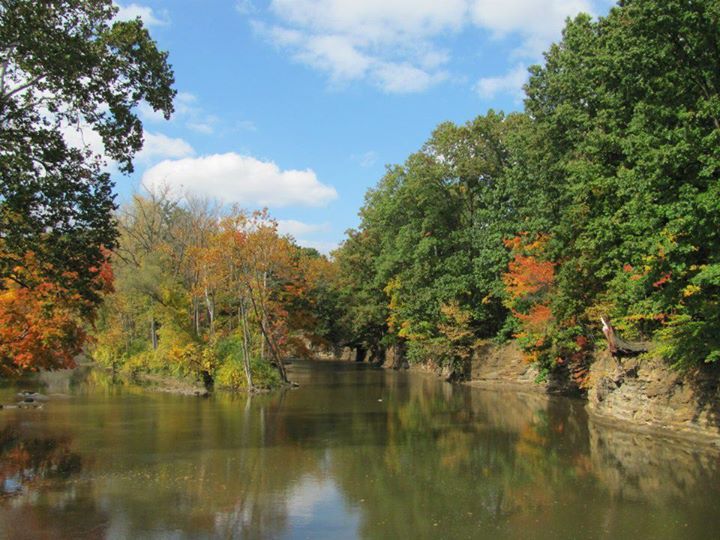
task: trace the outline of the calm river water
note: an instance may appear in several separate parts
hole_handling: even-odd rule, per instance
[[[205,399],[152,393],[111,385],[95,372],[71,385],[60,378],[43,391],[54,395],[41,411],[0,410],[0,538],[159,538],[447,539],[559,538],[656,539],[720,538],[720,461],[716,453],[673,442],[606,428],[587,420],[581,401],[481,390],[446,384],[426,376],[373,369],[366,365],[298,362],[291,366],[290,375],[301,388],[252,398],[221,396]],[[0,402],[13,401],[15,389],[0,389]]]

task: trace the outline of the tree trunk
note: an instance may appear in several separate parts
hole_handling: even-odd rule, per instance
[[[252,390],[254,386],[253,383],[250,362],[248,323],[244,300],[240,303],[240,312],[242,321],[243,341],[243,354],[244,358],[243,360],[246,377],[248,385],[248,388]]]
[[[199,314],[199,301],[197,297],[193,295],[193,309],[194,311],[193,316],[193,320],[195,335],[198,336],[200,335]]]
[[[156,329],[156,322],[153,315],[151,319],[151,339],[153,350],[157,350],[158,346],[158,339]]]
[[[211,295],[206,287],[204,291],[205,293],[205,298],[209,319],[210,331],[210,335],[213,335],[214,331],[214,303]]]
[[[603,325],[602,329],[608,343],[608,348],[611,354],[616,357],[629,356],[634,356],[648,351],[647,346],[641,343],[633,343],[625,341],[617,336],[613,327],[608,319],[601,317],[601,321]]]
[[[267,272],[263,272],[263,287],[262,291],[263,299],[267,288]],[[260,356],[261,360],[265,361],[265,340],[261,340],[261,347]],[[264,308],[263,310],[263,316],[262,325],[267,329],[267,318]]]

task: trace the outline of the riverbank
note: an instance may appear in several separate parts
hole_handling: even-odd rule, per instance
[[[583,399],[588,416],[599,423],[638,433],[665,436],[692,442],[720,447],[720,374],[717,368],[700,369],[683,374],[671,369],[660,360],[652,358],[630,358],[617,361],[606,351],[597,352],[591,359],[588,374],[583,389],[577,386],[567,372],[560,372],[538,383],[538,369],[525,360],[521,350],[513,343],[502,345],[488,343],[479,347],[472,359],[467,380],[463,384],[471,387],[536,394],[560,395],[578,397]],[[411,365],[410,370],[430,372],[442,377],[448,376],[436,366],[429,363],[424,365]]]

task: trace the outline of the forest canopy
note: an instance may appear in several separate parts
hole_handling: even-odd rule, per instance
[[[349,340],[371,349],[401,342],[412,361],[430,359],[458,371],[480,339],[517,339],[530,360],[538,362],[543,374],[568,363],[578,371],[600,334],[600,316],[610,319],[629,338],[657,342],[659,354],[681,368],[720,360],[720,3],[710,0],[627,0],[596,21],[586,14],[567,21],[561,41],[546,51],[544,64],[531,67],[524,112],[508,115],[491,111],[461,126],[440,124],[425,145],[401,165],[390,166],[377,187],[367,193],[359,224],[335,255],[340,271]]]
[[[3,77],[0,92],[0,329],[0,359],[4,372],[67,366],[93,335],[90,353],[97,361],[127,372],[148,370],[191,376],[234,389],[272,386],[287,381],[283,358],[351,346],[380,362],[391,347],[413,361],[432,360],[461,377],[480,342],[515,340],[544,375],[565,368],[581,385],[589,355],[602,344],[601,316],[628,339],[654,345],[656,354],[682,369],[720,361],[720,3],[710,0],[625,0],[597,20],[585,14],[567,21],[560,41],[548,48],[543,65],[531,66],[523,112],[489,112],[463,124],[440,123],[423,146],[400,164],[392,165],[365,198],[358,227],[329,258],[280,235],[268,212],[252,212],[197,199],[179,200],[162,190],[140,194],[117,212],[110,179],[99,157],[67,145],[62,132],[68,121],[86,123],[102,136],[107,155],[128,172],[142,141],[142,126],[132,110],[142,99],[167,116],[172,112],[172,75],[165,53],[158,51],[140,21],[117,22],[110,1],[54,3],[0,0]]]

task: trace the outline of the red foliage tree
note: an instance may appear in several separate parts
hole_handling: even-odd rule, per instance
[[[534,241],[529,241],[526,234],[505,241],[505,245],[510,249],[513,257],[508,266],[508,271],[502,276],[507,296],[506,304],[521,324],[522,331],[515,336],[520,339],[530,361],[537,360],[539,352],[546,347],[546,335],[553,318],[550,302],[550,295],[555,276],[555,263],[543,259],[543,254],[549,237],[540,234]]]
[[[0,281],[0,376],[15,376],[27,371],[75,367],[75,357],[82,351],[87,339],[85,326],[94,312],[94,305],[77,292],[72,292],[60,282],[52,282],[44,278],[48,274],[31,251],[24,256],[23,264],[13,269],[12,277]],[[109,291],[112,287],[112,270],[107,259],[99,268],[91,268],[90,272],[96,276],[98,290]],[[61,277],[71,283],[76,276],[66,271]]]

